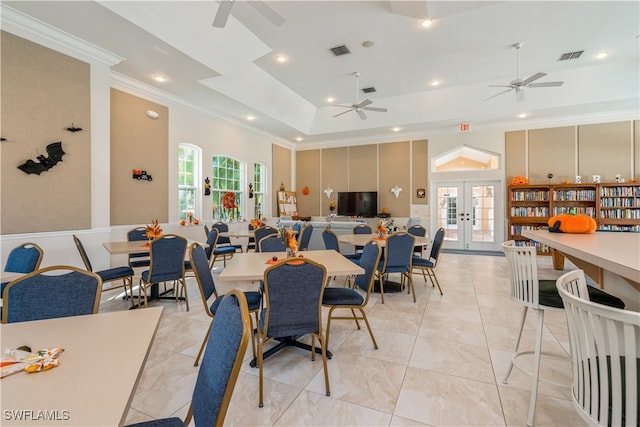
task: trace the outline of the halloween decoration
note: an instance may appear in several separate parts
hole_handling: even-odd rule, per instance
[[[7,140],[6,138],[2,137],[0,137],[0,142],[3,142]]]
[[[66,130],[71,132],[73,133],[78,132],[83,130],[82,128],[76,127],[75,127],[73,123],[72,123],[71,127],[66,128]]]
[[[552,173],[548,173],[547,177],[549,181],[549,184],[552,184],[552,180],[554,176]]]
[[[582,214],[560,214],[552,217],[548,220],[549,230],[551,232],[558,232],[580,234],[584,234],[593,233],[597,227],[596,221],[588,215]]]
[[[248,188],[249,188],[249,192],[248,196],[249,198],[253,198],[254,194],[253,186],[252,183],[249,183]]]
[[[142,180],[152,181],[152,176],[148,174],[147,175],[147,171],[135,169],[132,170],[132,175],[133,179]]]
[[[207,196],[211,194],[211,185],[210,180],[207,176],[204,181],[204,195]]]
[[[528,180],[528,179],[522,176],[514,176],[511,181],[511,185],[527,185],[529,181]]]
[[[38,163],[30,159],[17,167],[19,169],[28,174],[35,174],[40,175],[41,173],[50,169],[62,160],[63,155],[66,154],[62,149],[61,142],[55,142],[47,145],[46,150],[49,156],[39,155],[37,157]]]
[[[310,190],[306,185],[302,190],[302,194],[304,195],[308,195],[310,194]]]

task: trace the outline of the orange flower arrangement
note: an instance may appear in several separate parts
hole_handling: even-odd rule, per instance
[[[262,220],[259,218],[254,218],[250,221],[250,225],[255,229],[256,228],[262,227],[264,224],[264,220]]]
[[[151,225],[147,225],[146,227],[145,236],[150,239],[154,239],[158,238],[162,236],[162,231],[163,231],[159,224],[159,223],[157,218],[153,220]]]
[[[287,232],[286,231],[287,236],[288,246],[293,252],[297,252],[298,248],[297,241],[293,232],[291,226]]]

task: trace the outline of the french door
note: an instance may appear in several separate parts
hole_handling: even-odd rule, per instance
[[[463,181],[459,182],[433,183],[431,206],[433,206],[431,214],[433,231],[441,227],[445,229],[445,237],[444,248],[464,250],[478,250],[495,251],[500,250],[500,245],[503,240],[503,204],[502,183],[498,181]]]

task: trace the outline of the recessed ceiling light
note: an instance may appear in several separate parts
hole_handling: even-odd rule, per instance
[[[437,80],[433,80],[430,84],[431,86],[436,87],[440,85],[441,83],[441,81]]]
[[[363,41],[361,45],[365,48],[369,48],[374,46],[374,42],[369,40]]]
[[[286,55],[280,54],[275,57],[276,61],[280,63],[284,63],[288,61],[288,57]]]
[[[303,138],[299,136],[294,139],[298,142],[304,141],[303,140]]]
[[[331,103],[335,102],[335,98],[331,96],[330,96],[326,98],[326,102]]]
[[[399,132],[401,129],[402,128],[395,126],[397,127],[393,127],[391,130],[395,132]]]
[[[608,57],[608,53],[606,52],[601,52],[596,55],[596,59],[603,59],[607,57]]]
[[[166,76],[165,76],[161,74],[155,74],[151,76],[153,80],[157,81],[158,82],[166,82],[167,80]]]
[[[255,116],[248,114],[250,115],[245,116],[246,120],[250,121],[254,121],[256,118]]]
[[[421,21],[420,20],[420,25],[422,28],[426,28],[430,27],[433,23],[434,22],[430,19],[428,18]]]
[[[529,115],[526,113],[521,113],[517,116],[520,118],[525,118]]]

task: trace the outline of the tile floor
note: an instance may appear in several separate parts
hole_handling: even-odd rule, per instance
[[[505,257],[450,254],[442,254],[437,274],[444,292],[443,297],[418,275],[414,276],[417,304],[406,293],[386,294],[384,306],[376,293],[371,298],[367,312],[380,349],[375,350],[365,329],[357,330],[353,322],[337,321],[332,326],[330,349],[335,356],[328,362],[331,396],[325,397],[321,358],[312,363],[307,352],[290,348],[265,361],[265,405],[258,408],[258,370],[249,366],[250,346],[225,421],[225,425],[242,426],[521,426],[526,424],[530,382],[528,376],[514,368],[507,386],[501,382],[509,362],[522,307],[511,301],[508,293]],[[165,308],[150,355],[131,405],[126,423],[171,416],[185,417],[197,373],[193,362],[208,326],[195,280],[189,279],[190,312],[186,311],[184,303],[156,302]],[[535,420],[537,426],[585,426],[572,406],[568,388],[541,383]],[[545,318],[543,350],[566,354],[568,343],[564,312],[548,312]],[[568,361],[542,360],[542,376],[567,385],[572,381]],[[100,311],[126,309],[128,303],[105,292]],[[557,278],[562,272],[552,270],[550,257],[539,257],[540,278]],[[529,314],[522,345],[534,347],[535,315]],[[237,287],[247,291],[257,286],[249,282],[230,284],[217,281],[221,292]],[[342,286],[343,281],[339,279],[331,286]]]

